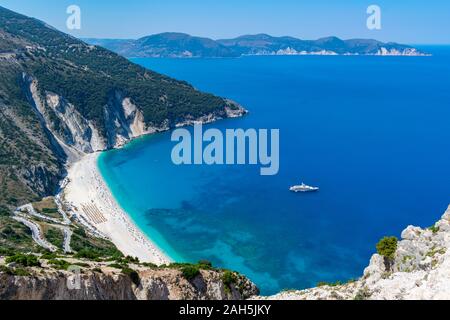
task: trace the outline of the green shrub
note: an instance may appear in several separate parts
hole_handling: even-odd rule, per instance
[[[57,258],[57,254],[52,252],[48,252],[44,253],[41,257],[41,259],[50,260],[55,259]]]
[[[121,269],[126,268],[124,267],[129,267],[126,265],[117,263],[114,263],[107,265],[112,268]]]
[[[149,268],[154,269],[158,268],[158,266],[156,264],[152,263],[145,262],[143,263],[142,264],[142,265]]]
[[[134,263],[139,264],[140,262],[139,258],[130,256],[126,256],[125,259],[126,261],[130,263]]]
[[[137,286],[141,285],[140,284],[140,278],[138,272],[128,267],[126,267],[122,269],[122,273],[130,277],[131,281]]]
[[[210,261],[206,260],[200,260],[198,263],[199,266],[201,266],[201,269],[209,269],[213,268],[213,264]]]
[[[395,251],[396,253],[398,240],[396,237],[392,236],[390,237],[385,237],[380,240],[376,245],[377,253],[382,256],[386,258],[391,260],[394,259]]]
[[[30,274],[28,271],[22,268],[9,268],[5,266],[1,265],[0,268],[0,273],[3,273],[14,276],[29,276]]]
[[[91,266],[87,263],[77,262],[78,263],[74,263],[74,265],[86,268],[90,267]]]
[[[186,265],[181,268],[181,270],[182,274],[185,279],[189,281],[192,280],[200,274],[200,269],[198,265]]]
[[[0,206],[0,216],[9,216],[10,214],[10,210],[9,210],[5,207],[4,206]]]
[[[35,255],[27,255],[19,253],[15,254],[6,258],[6,263],[16,263],[21,265],[25,267],[29,267],[40,266],[40,263],[38,259]]]
[[[340,281],[332,282],[328,282],[322,281],[318,283],[317,282],[317,287],[327,286],[334,287],[339,286],[344,284]]]
[[[370,294],[369,290],[365,287],[361,289],[359,289],[354,298],[354,300],[368,300],[366,299],[370,298]]]
[[[115,255],[117,256],[114,256],[114,259],[117,263],[122,264],[134,263],[135,264],[140,264],[140,262],[138,258],[136,257],[127,256],[125,257],[119,255]]]
[[[238,280],[236,274],[228,270],[224,271],[221,278],[224,285],[225,291],[226,292],[230,294],[232,285],[236,284]]]
[[[33,242],[30,229],[23,225],[11,219],[12,220],[6,220],[0,221],[0,239],[2,243],[7,244],[13,248],[17,249],[23,245],[28,244],[32,244]]]
[[[68,268],[71,264],[68,262],[64,260],[57,259],[53,259],[48,261],[49,264],[54,266],[57,269],[63,270],[67,270]]]
[[[0,265],[0,273],[3,273],[10,274],[11,269],[3,265]]]
[[[58,213],[58,209],[56,208],[43,208],[42,211],[42,213],[47,214],[54,214]]]
[[[61,230],[59,229],[53,228],[49,228],[45,233],[45,238],[52,244],[59,248],[62,248],[64,243],[64,236]]]
[[[437,234],[435,233],[439,232],[440,228],[438,226],[434,225],[428,228],[428,229],[432,231],[433,234]]]
[[[8,248],[0,247],[0,255],[5,256],[11,256],[15,254],[15,253],[12,249]]]
[[[91,260],[95,260],[100,258],[100,254],[96,251],[91,249],[85,248],[77,252],[75,255],[76,258],[83,258]]]
[[[95,238],[88,236],[84,237],[77,233],[84,233],[79,231],[81,229],[76,229],[72,237],[71,246],[74,251],[76,251],[75,257],[80,258],[84,258],[92,260],[96,260],[110,258],[114,260],[120,257],[123,257],[123,255],[111,242],[101,239]]]
[[[77,228],[73,231],[74,233],[75,234],[76,234],[82,237],[86,237],[87,235],[86,236],[86,231],[82,228]]]

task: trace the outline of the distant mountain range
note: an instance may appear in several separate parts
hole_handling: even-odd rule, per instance
[[[315,40],[302,40],[292,37],[274,37],[266,34],[246,35],[231,39],[214,40],[207,38],[197,37],[182,33],[160,33],[135,40],[129,39],[82,39],[88,43],[104,47],[126,57],[162,57],[179,58],[202,57],[238,57],[248,55],[386,55],[419,56],[427,54],[414,47],[391,42],[387,43],[369,39],[357,39],[343,40],[336,37],[328,37]]]

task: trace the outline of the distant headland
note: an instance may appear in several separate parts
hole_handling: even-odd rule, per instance
[[[147,36],[136,40],[130,39],[99,39],[89,38],[83,40],[92,45],[99,45],[126,57],[155,57],[178,58],[215,58],[238,57],[249,55],[366,55],[389,56],[424,56],[429,55],[416,48],[406,45],[390,42],[386,43],[371,39],[357,39],[343,40],[336,37],[327,37],[316,40],[303,40],[289,36],[279,37],[274,37],[266,34],[246,35],[231,39],[214,40],[209,38],[198,37],[183,33],[172,33],[168,32]]]

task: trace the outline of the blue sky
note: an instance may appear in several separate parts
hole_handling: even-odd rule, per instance
[[[306,39],[313,39],[325,36],[334,35],[344,38],[373,38],[385,41],[393,41],[414,44],[450,44],[450,0],[312,0],[308,1],[298,0],[138,0],[15,0],[0,0],[0,5],[21,13],[41,19],[61,30],[79,37],[134,38],[156,33],[170,31],[186,32],[194,35],[210,37],[215,39],[233,37],[244,34],[267,33],[277,36],[288,35]],[[66,8],[74,3],[82,9],[82,30],[71,32],[66,27]],[[382,30],[368,30],[366,26],[366,8],[373,4],[380,6],[382,11]]]

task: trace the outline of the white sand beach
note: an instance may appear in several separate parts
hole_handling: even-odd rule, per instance
[[[104,181],[97,166],[98,153],[87,155],[70,167],[68,171],[67,184],[64,190],[64,202],[72,208],[72,212],[78,215],[82,220],[85,219],[100,232],[105,235],[126,255],[137,257],[143,262],[151,262],[159,265],[167,263],[171,261],[134,223],[131,219],[118,204]]]

